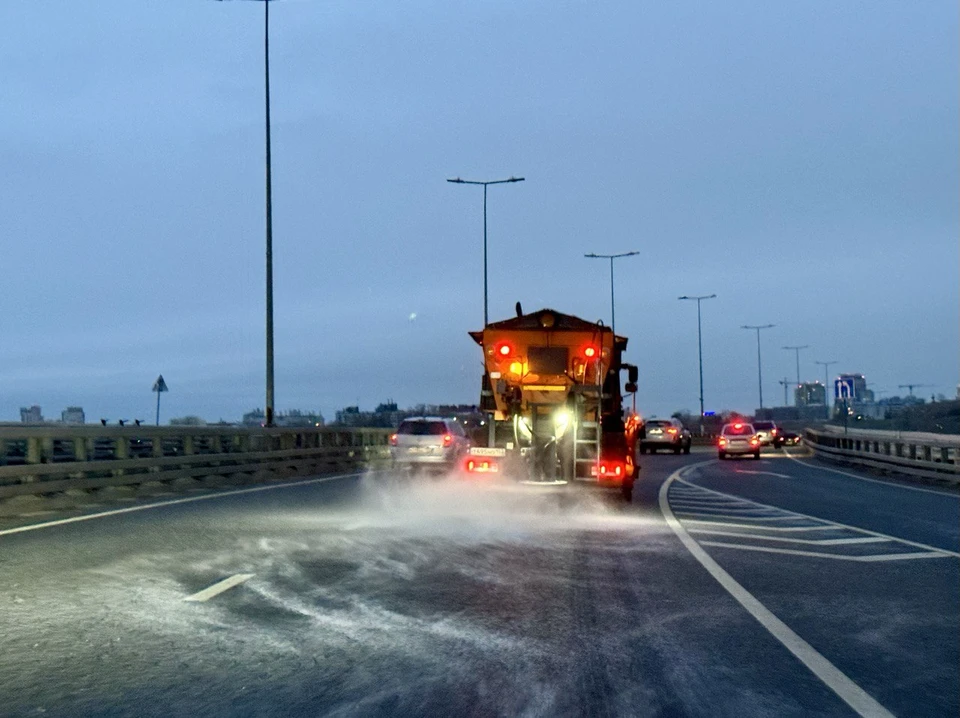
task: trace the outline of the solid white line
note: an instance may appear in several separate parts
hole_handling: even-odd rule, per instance
[[[808,531],[822,531],[837,530],[834,526],[829,524],[814,526],[784,527],[768,526],[759,526],[755,524],[747,524],[689,519],[683,519],[684,524],[704,524],[732,528],[741,528],[756,529],[766,531],[791,532]]]
[[[960,494],[954,492],[950,492],[934,489],[908,485],[861,476],[841,470],[809,463],[800,460],[785,451],[786,456],[797,463],[812,469],[828,471],[845,476],[868,482],[880,484],[885,486],[920,492],[929,493],[959,499]],[[801,480],[799,477],[792,477]]]
[[[183,599],[185,602],[205,602],[214,597],[232,588],[253,578],[255,574],[235,574],[204,589],[194,594]]]
[[[889,535],[879,532],[837,522],[832,522],[834,526],[844,528],[874,536],[878,536],[889,539],[908,545],[934,552],[941,553],[960,558],[960,553]],[[824,519],[797,512],[791,512],[794,518],[802,518],[817,521],[824,521]],[[739,498],[732,495],[698,486],[701,489],[715,494],[719,496],[725,496],[731,498]],[[676,479],[682,483],[688,483],[683,479]],[[754,502],[749,503],[754,503],[758,506],[767,506]],[[687,485],[696,486],[693,483]],[[765,520],[758,518],[754,520]],[[750,500],[742,499],[746,501]]]
[[[101,512],[12,528],[0,530],[0,536],[20,533],[117,515],[176,505],[208,500],[224,497],[320,483],[360,476],[359,472],[348,474],[262,486],[233,490],[135,506]]]
[[[731,518],[738,518],[751,521],[772,521],[795,520],[800,520],[795,516],[777,516],[773,517],[757,516],[741,516],[734,514],[723,514],[723,515],[704,513],[700,513],[685,511],[678,511],[677,514],[688,514],[691,518],[684,517],[682,521],[688,521],[695,520],[694,517],[704,517],[728,519]]]
[[[779,542],[826,546],[833,545],[862,544],[867,543],[890,542],[890,540],[878,537],[841,538],[829,539],[804,539],[763,535],[708,529],[690,528],[689,533],[705,534]]]
[[[707,553],[686,531],[671,511],[667,499],[667,493],[671,484],[677,479],[677,471],[662,484],[659,494],[659,506],[668,524],[690,553],[731,596],[737,601],[772,635],[792,653],[829,688],[861,716],[882,717],[893,716],[885,708],[784,623],[717,564]]]
[[[934,558],[950,558],[949,554],[934,551],[913,553],[893,554],[865,555],[861,556],[837,554],[787,549],[721,542],[701,541],[700,545],[735,549],[740,550],[784,554],[849,561],[864,562],[870,562]]]
[[[742,502],[739,506],[726,507],[722,506],[700,506],[698,503],[693,505],[685,503],[671,501],[671,506],[694,508],[694,510],[707,510],[719,512],[735,512],[772,513],[776,512],[783,513],[789,513],[783,510],[771,507],[752,506]]]

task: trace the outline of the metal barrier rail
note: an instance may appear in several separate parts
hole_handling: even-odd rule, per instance
[[[50,493],[74,489],[87,489],[198,477],[267,472],[286,476],[305,475],[362,468],[387,458],[389,430],[321,428],[161,427],[44,426],[40,427],[0,427],[0,498],[29,494]]]
[[[804,431],[806,445],[819,457],[922,477],[944,480],[954,483],[960,483],[960,436],[941,434],[869,430],[845,430],[840,427],[826,426],[819,429],[808,429]]]

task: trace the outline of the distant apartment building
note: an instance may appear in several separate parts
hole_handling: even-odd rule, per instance
[[[812,406],[825,406],[826,400],[826,387],[818,381],[802,383],[795,389],[795,406],[799,407]]]
[[[30,407],[21,407],[20,409],[21,423],[36,424],[43,423],[44,420],[42,414],[40,405],[34,405]]]
[[[82,407],[74,406],[70,406],[61,412],[61,421],[65,424],[85,424],[85,414]]]

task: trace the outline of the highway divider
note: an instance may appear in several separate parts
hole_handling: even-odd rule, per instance
[[[387,461],[389,429],[362,429],[315,427],[261,428],[198,426],[148,427],[112,427],[55,425],[30,427],[0,426],[0,498],[139,484],[214,477],[237,478],[254,481],[360,470]]]
[[[805,443],[817,457],[840,463],[864,466],[885,471],[938,480],[953,484],[960,484],[960,435],[872,430],[857,430],[827,425],[816,429],[807,428],[804,432]]]

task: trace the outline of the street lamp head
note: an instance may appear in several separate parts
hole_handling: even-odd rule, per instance
[[[458,183],[462,184],[466,182],[459,177],[451,179],[447,179],[448,182],[454,183]]]
[[[520,182],[525,181],[525,177],[514,177],[512,176],[506,181],[511,182]]]

